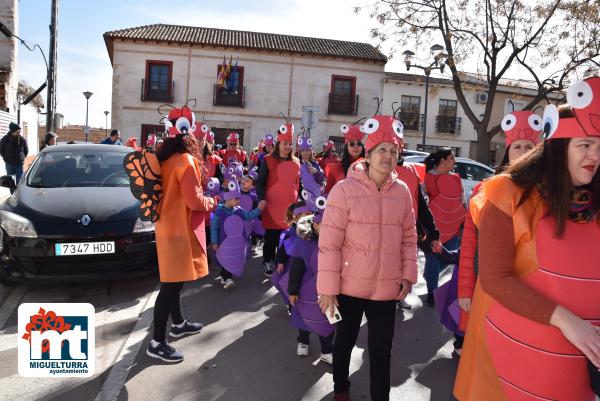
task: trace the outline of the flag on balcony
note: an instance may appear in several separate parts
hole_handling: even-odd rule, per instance
[[[217,86],[220,87],[226,87],[226,77],[227,79],[226,72],[226,61],[225,56],[224,56],[222,65],[221,66],[218,73],[217,80]]]
[[[228,78],[227,87],[230,92],[234,94],[238,94],[239,78],[239,73],[238,66],[239,56],[236,60],[236,64],[232,66]]]

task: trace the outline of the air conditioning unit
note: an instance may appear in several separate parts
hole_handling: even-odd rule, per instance
[[[488,93],[486,92],[480,92],[476,93],[476,102],[479,103],[487,103],[488,99]]]

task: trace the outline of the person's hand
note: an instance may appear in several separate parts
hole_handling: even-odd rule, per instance
[[[267,202],[265,200],[261,200],[262,201],[258,202],[258,205],[257,206],[259,210],[263,211],[266,207],[267,206]]]
[[[411,291],[412,287],[412,283],[409,281],[405,279],[403,279],[401,283],[401,287],[400,292],[397,298],[397,300],[403,300]]]
[[[214,252],[216,252],[218,250],[218,246],[220,245],[216,244],[211,244],[211,247]]]
[[[315,174],[317,173],[317,169],[310,165],[308,165],[308,169],[310,173],[314,175]]]
[[[431,245],[433,253],[441,253],[442,251],[442,244],[440,240],[434,240],[436,241],[432,241]]]
[[[291,306],[295,306],[295,302],[296,303],[298,299],[298,295],[289,295],[289,302]]]
[[[469,312],[471,307],[472,298],[458,298],[458,301],[460,308],[466,312]]]
[[[557,306],[550,319],[550,324],[559,328],[566,339],[584,354],[592,363],[596,368],[600,369],[600,327],[594,325],[580,318],[561,306]]]
[[[326,314],[328,311],[332,318],[334,317],[335,307],[335,306],[339,306],[339,304],[336,296],[334,295],[319,295],[318,299],[318,303],[321,309],[322,313]]]
[[[284,270],[284,264],[280,263],[278,265],[277,263],[276,272],[278,273],[282,273]]]

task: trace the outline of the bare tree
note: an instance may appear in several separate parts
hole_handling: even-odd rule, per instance
[[[537,93],[525,109],[533,108],[551,93],[561,93],[574,79],[598,73],[600,65],[600,0],[570,0],[566,1],[554,0],[513,1],[491,0],[458,0],[454,1],[436,0],[378,0],[373,4],[354,8],[356,12],[367,11],[376,22],[371,34],[382,45],[391,43],[391,55],[408,44],[420,46],[424,38],[438,37],[443,40],[447,57],[446,63],[452,74],[453,85],[457,98],[465,113],[476,129],[478,138],[476,158],[482,162],[489,162],[489,146],[492,137],[500,131],[500,125],[489,126],[494,99],[498,88],[509,69],[517,65],[523,67],[537,87]],[[476,73],[488,90],[488,99],[483,117],[476,116],[465,97],[465,84],[472,83],[473,75],[463,73],[467,71]],[[478,65],[475,72],[472,65]]]

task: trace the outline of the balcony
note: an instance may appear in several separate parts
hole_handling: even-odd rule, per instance
[[[454,116],[447,116],[438,115],[436,118],[436,133],[447,133],[459,135],[461,131],[461,118]]]
[[[244,85],[241,90],[233,93],[229,92],[224,88],[219,86],[216,83],[213,87],[213,106],[241,107],[241,108],[245,107],[245,98],[246,88]]]
[[[146,101],[167,102],[172,103],[174,100],[174,88],[175,82],[171,80],[171,86],[170,90],[158,89],[154,89],[147,87],[145,83],[145,79],[142,79],[141,84],[141,101]]]
[[[410,130],[415,131],[422,132],[424,123],[424,114],[417,113],[403,112],[401,111],[398,117],[402,123],[405,130]]]
[[[343,115],[350,115],[355,116],[357,115],[359,100],[359,95],[351,96],[343,96],[337,95],[333,93],[329,93],[328,114]]]

